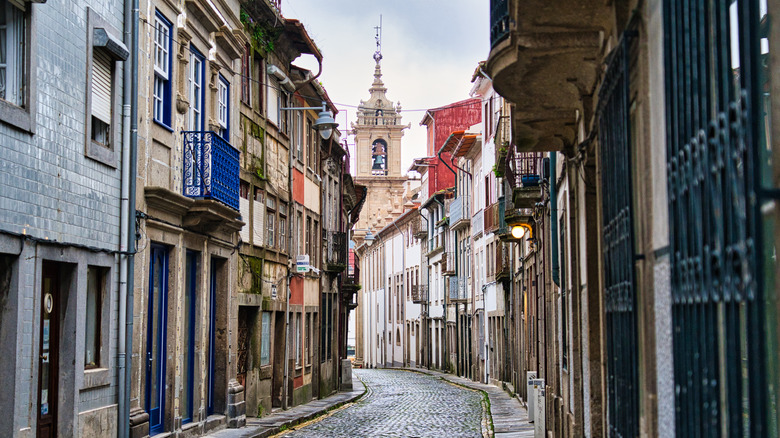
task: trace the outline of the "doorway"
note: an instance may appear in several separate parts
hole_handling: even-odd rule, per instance
[[[38,398],[37,437],[57,437],[57,418],[58,390],[59,384],[58,377],[60,310],[60,278],[58,265],[50,262],[43,262],[42,271],[40,343],[40,349],[38,373]]]
[[[273,362],[272,385],[272,408],[281,408],[282,406],[284,371],[284,349],[286,344],[285,329],[285,313],[280,311],[275,312],[273,348]]]
[[[151,250],[147,330],[146,369],[146,386],[145,409],[149,415],[149,434],[153,435],[162,431],[164,426],[164,419],[166,376],[166,341],[168,278],[168,254],[167,249],[161,246],[153,246]]]

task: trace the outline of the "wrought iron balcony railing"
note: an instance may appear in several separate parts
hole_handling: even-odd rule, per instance
[[[347,262],[347,253],[346,232],[332,231],[327,234],[326,270],[331,271],[342,271],[346,268]]]
[[[509,15],[508,0],[491,0],[490,28],[491,48],[495,46],[509,36]]]
[[[420,216],[416,219],[412,220],[411,225],[412,235],[417,238],[421,238],[427,236],[428,231],[427,228],[427,224]]]
[[[239,151],[213,131],[183,131],[184,140],[183,191],[185,196],[195,198],[213,199],[239,211]]]
[[[497,231],[499,222],[498,217],[499,204],[496,202],[485,209],[484,218],[484,233],[492,233]]]
[[[427,285],[421,285],[411,285],[412,291],[412,302],[416,304],[425,303],[428,301],[428,290]]]
[[[455,275],[455,260],[453,252],[449,251],[442,254],[441,263],[441,269],[442,275]]]
[[[502,242],[498,242],[496,246],[496,269],[495,274],[497,279],[504,278],[508,278],[510,273],[510,269],[509,246]]]
[[[517,152],[514,144],[510,144],[509,147],[505,165],[505,178],[512,188],[531,187],[538,186],[540,178],[544,156],[543,152]]]
[[[454,276],[449,278],[449,299],[451,300],[455,300],[459,299],[458,293],[459,289],[459,278]]]

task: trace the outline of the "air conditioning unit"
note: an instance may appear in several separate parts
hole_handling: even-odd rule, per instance
[[[533,382],[537,376],[537,371],[526,371],[527,379],[526,404],[528,419],[530,423],[534,423],[535,409],[535,402],[536,396],[534,387]]]
[[[535,379],[535,383],[537,399],[536,400],[536,410],[534,427],[535,429],[534,438],[546,438],[545,424],[546,416],[545,389],[544,380],[542,379]]]

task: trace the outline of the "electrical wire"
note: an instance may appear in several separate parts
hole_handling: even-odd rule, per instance
[[[437,111],[443,109],[447,109],[473,106],[475,102],[468,98],[466,102],[456,104],[444,105],[433,108],[409,109],[402,109],[403,113],[414,112],[418,112]],[[245,79],[251,82],[255,83],[268,89],[273,89],[277,91],[286,92],[283,88],[264,83],[263,82],[235,71],[231,68],[224,66],[224,69],[228,71],[231,75]],[[372,107],[332,102],[334,106],[345,108],[361,109],[369,111],[384,110],[388,108]],[[299,93],[296,93],[296,96],[315,103],[311,110],[317,110],[322,101],[322,96],[311,96]],[[193,53],[191,48],[187,44],[174,40],[173,36],[169,31],[168,38],[171,42],[180,46]],[[147,19],[141,18],[140,21],[145,24],[156,30],[154,23],[148,21]]]

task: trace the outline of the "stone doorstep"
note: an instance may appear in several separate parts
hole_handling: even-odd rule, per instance
[[[212,435],[216,438],[266,438],[280,433],[284,427],[291,427],[311,420],[331,410],[352,402],[363,396],[366,391],[364,386],[360,380],[353,376],[353,387],[359,389],[348,392],[338,392],[324,399],[314,400],[306,404],[296,406],[286,411],[278,411],[257,419],[248,419],[245,427],[234,429],[224,429]]]

